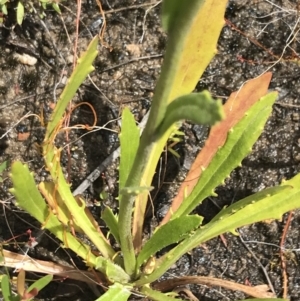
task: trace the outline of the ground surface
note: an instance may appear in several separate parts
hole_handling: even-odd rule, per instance
[[[263,134],[255,146],[252,154],[243,161],[243,167],[236,169],[224,187],[218,189],[218,197],[205,201],[198,211],[208,221],[224,206],[267,187],[278,184],[284,179],[288,179],[300,171],[299,109],[300,77],[299,58],[300,48],[299,33],[300,9],[297,1],[279,0],[237,0],[229,2],[226,15],[228,22],[224,28],[218,44],[218,53],[197,86],[198,90],[208,89],[214,95],[225,99],[248,79],[255,77],[268,70],[274,72],[270,89],[279,90],[279,97]],[[61,159],[75,189],[118,145],[118,118],[124,106],[129,106],[139,121],[151,106],[151,98],[162,60],[166,39],[160,27],[159,6],[153,7],[147,1],[122,0],[102,0],[103,7],[107,14],[107,29],[104,37],[111,50],[99,45],[99,54],[95,62],[96,70],[80,89],[73,102],[90,102],[97,113],[97,125],[107,129],[91,133],[78,139],[85,131],[72,131],[68,138],[63,134],[57,139],[60,145],[70,144],[70,156],[65,152]],[[49,10],[42,24],[35,14],[27,14],[22,27],[11,28],[15,23],[12,11],[0,31],[0,119],[1,125],[0,162],[18,160],[26,162],[35,173],[37,181],[45,180],[49,175],[44,169],[38,145],[43,141],[44,128],[35,116],[22,119],[27,113],[44,114],[45,121],[51,110],[49,104],[57,99],[72,68],[76,12],[74,1],[64,1],[61,17]],[[182,259],[169,272],[169,276],[188,275],[211,276],[253,285],[269,283],[262,270],[263,265],[278,297],[282,295],[282,271],[278,248],[285,223],[285,219],[269,224],[258,224],[240,229],[240,238],[225,234],[227,246],[219,239],[214,239]],[[155,200],[158,219],[164,204],[172,198],[178,183],[188,168],[207,134],[207,129],[187,124],[182,127],[186,133],[184,142],[176,146],[182,160],[168,156],[165,181],[174,185],[163,185]],[[12,186],[6,174],[0,187],[1,211],[1,239],[6,241],[31,229],[37,233],[40,226],[13,206],[14,200],[7,190]],[[285,244],[289,295],[292,300],[300,300],[299,235],[300,213],[295,211]],[[79,283],[65,281],[55,283],[41,296],[47,300],[95,300],[89,288]],[[100,26],[100,14],[95,1],[82,1],[82,8],[78,49],[83,51]],[[112,165],[83,195],[92,202],[107,185],[110,197],[105,201],[113,207],[116,184],[116,166]],[[66,253],[48,236],[44,234],[39,245],[29,254],[37,258],[57,261],[68,260]],[[190,286],[193,292],[200,300],[238,300],[244,297],[242,293],[216,288]],[[71,123],[93,124],[93,116],[88,106],[83,106],[74,111]],[[14,57],[16,52],[38,57],[37,65],[32,66],[22,65]],[[30,137],[22,142],[20,134],[30,132]],[[94,207],[93,212],[99,215],[100,208]]]

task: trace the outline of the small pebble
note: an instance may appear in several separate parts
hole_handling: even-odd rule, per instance
[[[15,59],[21,63],[25,65],[33,66],[34,65],[37,63],[37,59],[34,57],[24,53],[23,54],[15,53],[14,56]]]

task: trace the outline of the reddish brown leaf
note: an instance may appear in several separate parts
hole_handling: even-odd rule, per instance
[[[227,138],[228,131],[238,123],[251,106],[267,93],[272,74],[268,72],[259,77],[250,80],[239,90],[231,94],[225,105],[224,104],[225,119],[216,125],[212,127],[208,138],[201,152],[200,152],[192,165],[190,170],[185,180],[182,184],[177,195],[173,200],[172,205],[162,222],[161,225],[167,222],[171,216],[179,207],[185,197],[190,194],[197,183],[203,168],[206,168],[210,163],[219,148],[223,146]]]

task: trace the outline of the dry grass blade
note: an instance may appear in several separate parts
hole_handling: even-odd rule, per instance
[[[157,283],[153,287],[156,289],[163,291],[169,291],[177,286],[181,286],[189,284],[197,284],[202,285],[223,287],[224,288],[235,291],[240,291],[250,296],[257,298],[272,298],[276,297],[273,293],[269,292],[269,289],[267,285],[260,285],[252,287],[245,285],[226,280],[211,277],[197,276],[183,276],[185,277],[175,278],[171,279]]]
[[[103,276],[99,273],[91,271],[84,271],[78,270],[73,267],[67,266],[62,265],[51,262],[33,259],[27,255],[19,254],[5,250],[1,251],[3,258],[3,260],[0,265],[13,268],[17,270],[22,269],[28,271],[40,273],[54,275],[63,278],[67,278],[71,279],[85,282],[89,284],[99,284],[99,279],[102,283],[104,281]]]

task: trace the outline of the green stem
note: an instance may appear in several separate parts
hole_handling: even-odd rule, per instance
[[[193,20],[188,16],[193,16],[195,8],[202,1],[194,0],[188,5],[184,7],[185,12],[177,19],[176,24],[169,34],[169,40],[160,76],[156,87],[149,118],[146,126],[141,138],[136,158],[125,185],[125,187],[136,187],[140,185],[140,181],[147,165],[151,151],[155,143],[155,131],[160,124],[164,117],[168,103],[169,103],[174,81],[179,67],[178,62],[182,52],[186,45],[184,44],[186,33],[191,26]],[[118,222],[120,237],[121,249],[123,253],[125,270],[133,279],[136,273],[136,259],[134,250],[131,226],[132,224],[132,212],[135,199],[134,195],[127,194],[122,196],[119,209],[119,218]]]

